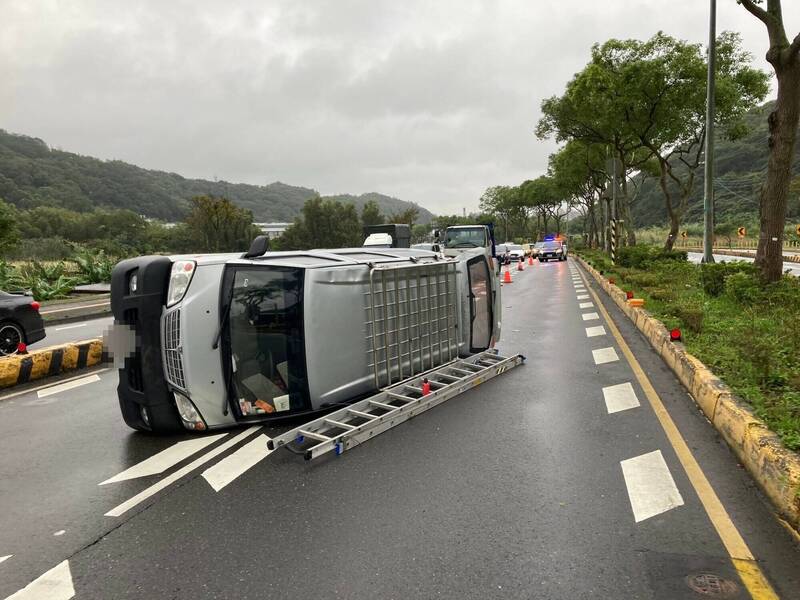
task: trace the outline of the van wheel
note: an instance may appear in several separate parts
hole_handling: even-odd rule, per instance
[[[185,432],[175,406],[170,404],[164,404],[145,407],[131,401],[119,397],[120,407],[123,419],[128,426],[137,431],[161,434]]]

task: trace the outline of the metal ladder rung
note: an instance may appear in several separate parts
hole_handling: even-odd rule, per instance
[[[422,394],[423,392],[422,388],[411,385],[406,385],[403,387],[407,390],[410,390],[417,393]]]
[[[353,409],[348,409],[347,412],[353,415],[371,420],[381,418],[377,415],[363,412]]]
[[[370,399],[369,404],[372,406],[392,411],[398,409],[399,407],[394,406],[377,401],[371,400]],[[383,416],[385,415],[381,415],[379,416]]]
[[[448,367],[450,370],[455,371],[461,373],[463,373],[464,376],[468,376],[473,374],[473,372],[458,368],[454,366]]]
[[[333,438],[314,432],[306,430],[301,429],[298,433],[300,435],[308,438],[315,439],[319,441],[324,442],[331,441]]]
[[[442,373],[437,373],[436,376],[442,379],[449,379],[450,383],[446,383],[438,382],[436,383],[442,383],[442,385],[448,385],[451,383],[454,383],[460,381],[460,378]]]
[[[356,427],[357,426],[346,423],[341,422],[331,419],[325,419],[325,423],[332,425],[336,427],[348,429],[355,429]]]
[[[391,392],[386,393],[391,399],[403,401],[407,404],[415,401],[416,399],[406,396],[398,394]],[[390,405],[393,408],[399,408],[394,406]]]

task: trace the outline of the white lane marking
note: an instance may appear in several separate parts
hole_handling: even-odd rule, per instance
[[[0,396],[0,401],[1,401],[27,394],[31,394],[38,391],[38,390],[47,389],[56,385],[61,385],[61,382],[57,384],[49,383],[48,384],[39,386],[32,388],[19,391],[2,396]],[[79,379],[81,379],[87,375],[81,375],[65,379],[59,379],[62,383]],[[109,370],[109,368],[102,368],[93,372],[96,374],[104,372]]]
[[[594,304],[591,302],[583,302],[579,304],[579,308],[582,309],[590,308],[594,307]]]
[[[601,325],[599,326],[586,328],[586,333],[587,337],[594,337],[604,335],[606,334],[605,328]]]
[[[269,439],[266,435],[260,435],[251,441],[203,472],[202,475],[215,491],[218,492],[245,472],[254,466],[272,452],[266,447]]]
[[[60,331],[84,327],[89,324],[86,322],[82,323],[58,327],[55,328],[54,331]]]
[[[638,407],[641,405],[630,382],[606,387],[603,388],[603,393],[608,413],[610,414]]]
[[[578,300],[584,300],[589,298],[589,295],[587,294],[581,294],[577,295],[577,297]]]
[[[8,600],[68,600],[75,596],[75,592],[72,580],[69,562],[65,560],[39,577],[24,588],[5,599]]]
[[[110,305],[110,301],[101,303],[89,305],[74,306],[69,308],[55,309],[39,311],[41,315],[53,314],[61,312],[73,311]]]
[[[106,513],[105,516],[118,517],[189,473],[217,456],[251,435],[262,428],[260,426],[253,426],[233,438],[230,439],[201,456],[189,464],[178,470],[126,501]]]
[[[684,503],[660,450],[649,453],[620,462],[623,473],[634,517],[637,523],[682,505]]]
[[[4,556],[0,556],[0,563],[1,563],[13,557],[13,555],[8,555]]]
[[[93,375],[87,376],[54,386],[37,392],[38,399],[66,391],[92,383],[100,381],[100,377],[95,374],[91,374]]]
[[[102,482],[97,485],[104,485],[137,478],[159,474],[227,435],[225,433],[216,435],[196,438],[179,442],[144,460],[132,466],[120,473]]]
[[[619,360],[619,358],[614,348],[612,346],[607,348],[603,348],[592,351],[594,360],[596,365],[604,364],[611,362],[615,362]]]
[[[594,312],[589,312],[591,313],[583,313],[581,316],[584,321],[595,320],[599,319],[599,317],[598,313]]]
[[[60,530],[56,532],[52,535],[58,537],[64,535],[66,532],[66,530]]]

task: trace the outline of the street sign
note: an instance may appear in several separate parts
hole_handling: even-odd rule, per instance
[[[739,237],[745,237],[746,235],[746,228],[744,227],[739,227],[737,231]]]
[[[687,230],[686,232],[685,230],[681,232],[681,237],[685,239],[689,236],[688,235]]]

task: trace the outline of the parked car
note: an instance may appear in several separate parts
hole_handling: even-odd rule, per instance
[[[524,258],[525,252],[521,245],[512,243],[505,243],[497,246],[496,251],[498,257],[503,256],[508,252],[511,262],[518,262]]]
[[[19,294],[12,294],[0,291],[0,356],[9,356],[17,353],[20,343],[28,345],[38,341],[45,337],[44,323],[39,313],[39,304],[30,296]]]
[[[539,253],[544,246],[545,242],[538,242],[531,246],[531,254],[534,258],[538,258]]]
[[[562,261],[567,259],[567,251],[565,243],[564,245],[560,240],[544,241],[538,252],[538,259],[541,263],[552,259]]]

